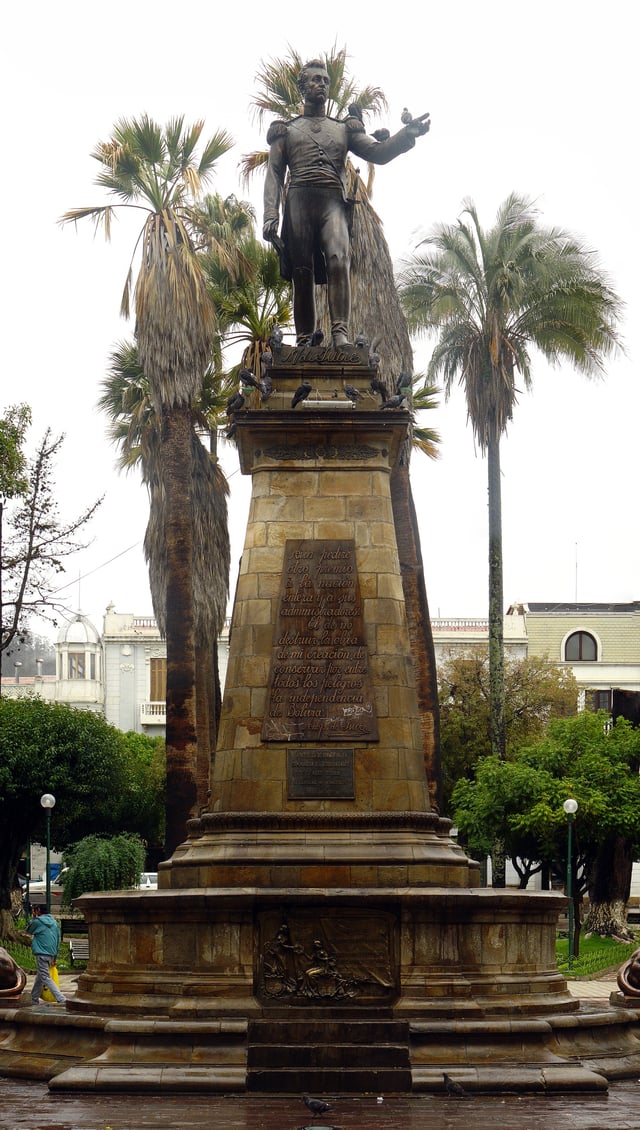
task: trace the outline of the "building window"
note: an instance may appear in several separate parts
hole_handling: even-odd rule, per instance
[[[565,645],[565,661],[570,662],[592,662],[597,660],[597,646],[596,641],[593,636],[581,630],[570,635],[567,639]]]
[[[592,707],[593,711],[604,710],[610,713],[611,707],[611,690],[594,690],[592,693]]]
[[[85,678],[85,657],[84,652],[78,653],[69,652],[68,657],[68,678],[72,680]]]
[[[150,702],[163,702],[166,698],[166,658],[152,658],[150,661]]]

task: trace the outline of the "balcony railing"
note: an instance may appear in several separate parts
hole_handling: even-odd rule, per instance
[[[162,702],[145,702],[140,704],[140,720],[143,725],[166,725],[166,704],[163,700]]]

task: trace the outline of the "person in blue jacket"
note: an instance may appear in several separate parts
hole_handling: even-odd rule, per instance
[[[36,976],[31,992],[32,1005],[47,1004],[40,996],[43,988],[49,989],[57,1002],[61,1004],[65,1003],[66,999],[51,976],[51,966],[56,960],[60,943],[60,928],[55,918],[47,913],[42,913],[42,906],[35,905],[31,907],[32,918],[27,926],[26,933],[30,935],[32,952],[36,960]]]

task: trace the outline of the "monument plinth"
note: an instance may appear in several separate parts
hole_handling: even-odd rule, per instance
[[[313,887],[477,886],[479,869],[449,837],[450,822],[430,810],[422,736],[390,496],[390,476],[407,431],[409,412],[380,410],[378,397],[371,393],[366,351],[290,349],[272,371],[273,391],[266,404],[236,414],[235,429],[242,470],[252,476],[252,497],[236,595],[219,740],[212,777],[210,812],[190,822],[189,837],[164,867],[172,887],[244,885]],[[287,407],[303,377],[313,390],[294,410]]]

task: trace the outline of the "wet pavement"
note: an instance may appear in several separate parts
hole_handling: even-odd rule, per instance
[[[0,1078],[0,1130],[300,1130],[304,1127],[343,1130],[541,1130],[640,1130],[640,1078],[611,1083],[607,1095],[475,1095],[468,1101],[434,1094],[383,1096],[380,1103],[375,1096],[323,1096],[332,1102],[332,1109],[321,1117],[310,1116],[299,1096],[136,1094],[74,1094],[50,1093],[45,1083]],[[612,978],[600,981],[570,982],[571,992],[589,1002],[607,1001],[614,984]],[[72,977],[61,978],[63,991],[70,995],[75,987]]]
[[[339,1130],[413,1130],[508,1130],[640,1130],[640,1081],[625,1081],[611,1085],[608,1096],[476,1096],[469,1101],[432,1095],[386,1097],[379,1104],[374,1096],[329,1096],[333,1108],[321,1117],[310,1116],[299,1097],[280,1097],[197,1095],[171,1096],[135,1095],[51,1095],[45,1085],[11,1080],[0,1080],[0,1127],[4,1130],[185,1130],[299,1130],[303,1127],[332,1128]]]

